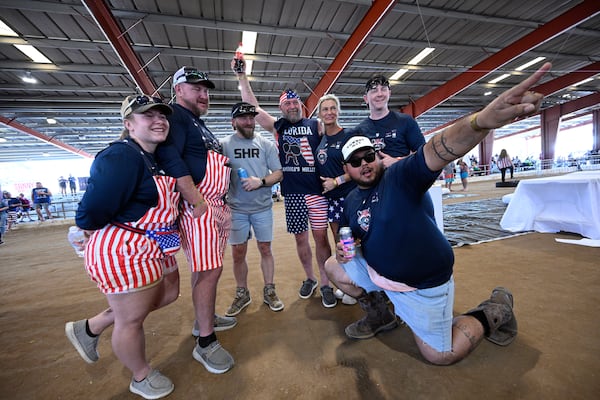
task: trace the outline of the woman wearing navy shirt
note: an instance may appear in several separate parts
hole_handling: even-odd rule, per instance
[[[133,373],[129,390],[145,398],[157,399],[168,395],[175,388],[171,380],[149,366],[145,353],[143,322],[150,312],[174,301],[179,295],[179,276],[174,254],[179,248],[179,239],[175,224],[178,213],[179,193],[175,192],[175,178],[166,176],[155,162],[154,152],[158,144],[166,139],[169,129],[167,117],[173,110],[160,99],[144,95],[127,97],[122,103],[121,112],[125,128],[120,140],[113,143],[97,155],[91,168],[88,185],[76,213],[76,223],[88,237],[85,242],[85,267],[92,280],[96,282],[100,291],[106,295],[110,308],[89,319],[66,323],[66,335],[84,359],[90,364],[98,360],[97,345],[100,333],[113,323],[112,347],[119,360]]]

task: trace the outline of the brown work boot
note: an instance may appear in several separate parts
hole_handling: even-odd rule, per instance
[[[398,326],[398,322],[394,313],[388,308],[385,298],[381,292],[374,291],[357,298],[360,307],[368,314],[365,317],[349,325],[345,329],[345,333],[349,338],[358,339],[367,339],[373,337],[380,332],[390,330]]]
[[[489,332],[486,336],[487,340],[498,345],[505,346],[509,345],[516,337],[518,328],[516,318],[513,311],[513,297],[511,293],[508,289],[501,287],[496,287],[492,292],[490,299],[484,301],[476,308],[466,313],[468,315],[476,312],[483,311],[489,326]]]

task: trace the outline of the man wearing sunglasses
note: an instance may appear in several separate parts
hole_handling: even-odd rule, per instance
[[[214,330],[232,328],[236,323],[235,318],[216,316],[215,308],[217,285],[222,271],[223,259],[231,224],[231,212],[224,199],[229,186],[230,174],[229,160],[223,153],[219,141],[207,127],[201,117],[207,114],[209,109],[209,90],[216,87],[208,78],[208,74],[191,67],[182,67],[173,74],[173,85],[176,101],[172,106],[173,112],[169,117],[170,131],[166,142],[157,149],[157,155],[167,175],[177,178],[177,189],[183,197],[182,208],[179,219],[179,226],[184,252],[191,270],[192,296],[195,312],[195,323],[191,333],[199,338],[192,354],[211,373],[219,374],[228,371],[234,364],[233,357],[220,345]]]
[[[414,153],[385,169],[382,160],[377,156],[372,142],[365,136],[355,136],[349,139],[342,148],[346,171],[358,186],[347,196],[342,223],[350,227],[358,246],[354,258],[344,256],[342,244],[338,242],[336,256],[326,261],[326,269],[332,281],[344,292],[356,298],[367,316],[345,328],[347,336],[357,339],[366,339],[395,325],[395,317],[388,308],[376,300],[383,289],[394,307],[395,312],[411,330],[421,354],[428,361],[437,365],[448,365],[459,361],[470,353],[484,337],[493,343],[505,346],[513,341],[517,333],[517,322],[513,312],[513,296],[507,288],[495,287],[490,297],[468,312],[453,318],[454,288],[453,273],[454,255],[448,240],[438,228],[427,191],[437,179],[443,167],[451,161],[461,157],[482,141],[489,132],[521,117],[526,117],[539,111],[543,95],[529,90],[550,70],[552,64],[546,63],[535,73],[516,86],[501,94],[481,111],[461,119],[434,137]]]
[[[390,111],[388,105],[391,95],[391,88],[388,79],[381,75],[375,75],[366,82],[365,91],[363,98],[369,109],[370,115],[358,125],[355,128],[356,133],[370,138],[383,161],[385,168],[389,166],[400,158],[408,155],[416,150],[425,143],[424,137],[416,121],[408,115],[395,111]]]
[[[222,140],[225,155],[230,159],[233,171],[227,199],[232,211],[232,227],[229,240],[232,250],[233,268],[236,284],[236,293],[233,301],[227,312],[227,316],[235,316],[251,303],[251,299],[247,281],[248,267],[246,260],[248,242],[254,232],[261,260],[260,264],[264,280],[263,301],[273,311],[281,311],[285,306],[275,292],[274,275],[275,263],[271,248],[273,237],[273,202],[271,194],[271,186],[280,181],[283,176],[277,150],[273,142],[255,132],[255,118],[258,113],[253,105],[241,101],[232,107],[232,126],[236,132]],[[248,177],[244,178],[235,173],[240,167],[247,171]]]
[[[286,90],[279,97],[279,108],[283,116],[277,119],[258,106],[258,102],[251,88],[246,73],[235,71],[235,60],[231,60],[231,67],[238,77],[242,100],[256,106],[257,115],[256,120],[262,128],[274,135],[278,148],[283,171],[282,191],[286,216],[287,232],[294,234],[297,252],[306,276],[299,291],[299,296],[304,299],[310,298],[319,284],[313,270],[312,255],[308,232],[309,224],[315,244],[316,261],[319,268],[321,299],[324,307],[329,308],[335,306],[337,302],[324,269],[324,263],[331,254],[331,249],[328,237],[327,199],[322,194],[323,190],[318,172],[315,165],[315,154],[321,140],[317,120],[303,118],[303,105],[298,95],[292,90]]]

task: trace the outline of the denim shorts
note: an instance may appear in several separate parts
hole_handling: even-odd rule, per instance
[[[394,306],[395,314],[401,318],[419,339],[426,343],[438,352],[452,351],[452,333],[454,290],[454,282],[452,276],[449,281],[436,287],[403,292],[384,290]],[[372,282],[368,274],[366,261],[358,250],[355,256],[349,263],[341,264],[347,274],[356,285],[363,288],[366,292],[379,291],[383,290]]]
[[[268,210],[251,214],[239,213],[232,210],[232,221],[229,239],[229,244],[234,245],[242,244],[248,241],[252,236],[251,227],[258,242],[271,242],[273,239],[273,212],[270,207]]]

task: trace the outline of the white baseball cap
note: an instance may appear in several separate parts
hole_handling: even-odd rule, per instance
[[[347,140],[342,149],[342,154],[345,162],[347,162],[352,155],[355,151],[367,148],[375,149],[372,143],[367,137],[363,136],[354,136]]]

